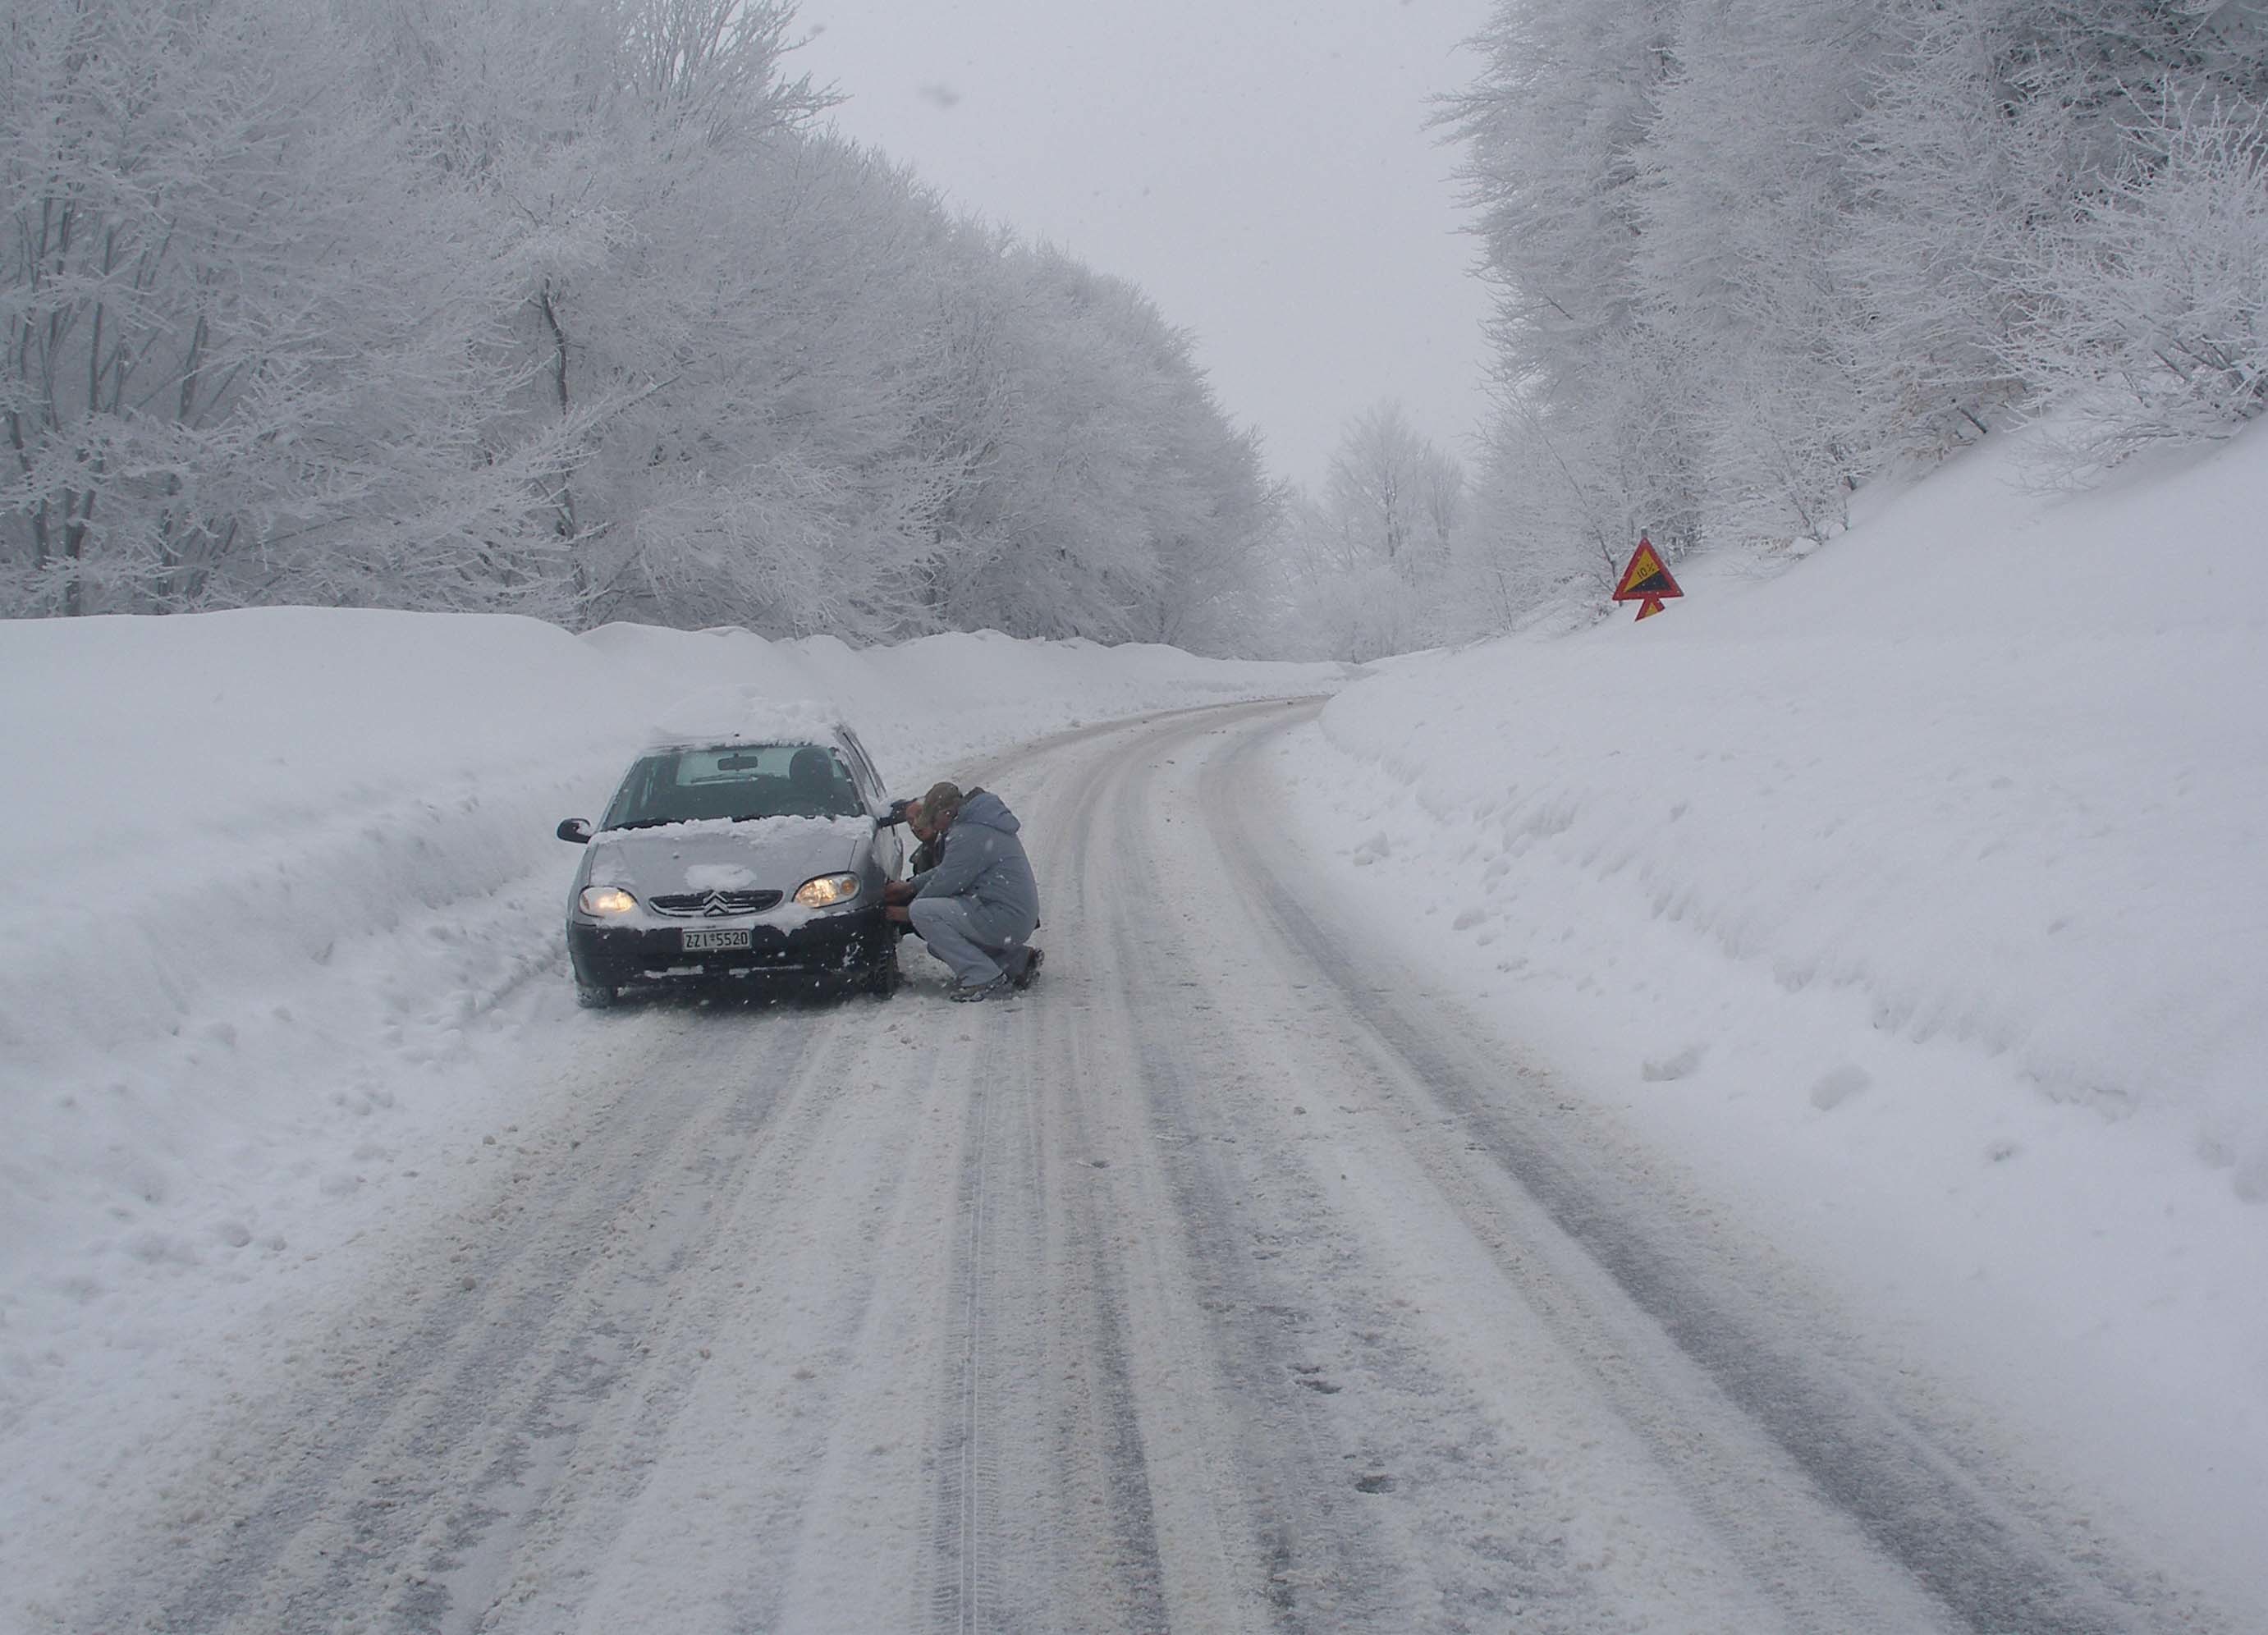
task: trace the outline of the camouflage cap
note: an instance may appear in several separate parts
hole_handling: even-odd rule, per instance
[[[941,781],[932,785],[919,800],[925,822],[933,827],[943,827],[949,823],[961,807],[965,798],[960,786],[949,781]]]

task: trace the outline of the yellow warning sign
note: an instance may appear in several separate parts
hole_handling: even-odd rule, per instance
[[[1641,620],[1663,611],[1664,600],[1683,595],[1660,555],[1644,534],[1625,567],[1611,599],[1617,602],[1638,600],[1642,604],[1637,617]]]

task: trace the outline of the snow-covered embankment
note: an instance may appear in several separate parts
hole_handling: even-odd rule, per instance
[[[1405,661],[1339,696],[1287,761],[1313,840],[1397,942],[1392,952],[1493,1013],[1573,1091],[1593,1098],[1810,1262],[1853,1303],[1902,1324],[2107,1482],[2171,1499],[2167,1526],[2226,1541],[2268,1521],[2268,559],[2250,546],[2268,510],[2268,444],[2259,437],[2060,502],[2024,491],[2021,451],[1981,453],[1873,509],[1847,536],[1785,571],[1703,558],[1679,568],[1688,595],[1657,619]]]

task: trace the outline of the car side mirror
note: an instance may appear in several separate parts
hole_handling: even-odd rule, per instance
[[[593,836],[588,821],[578,818],[562,821],[556,830],[556,837],[560,840],[579,844],[588,844]]]

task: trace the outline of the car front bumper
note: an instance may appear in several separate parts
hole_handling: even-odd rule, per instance
[[[896,946],[895,931],[878,907],[814,917],[790,929],[759,922],[748,926],[751,946],[745,949],[687,951],[683,946],[683,930],[742,929],[699,920],[681,925],[602,925],[571,918],[567,924],[568,945],[577,982],[584,985],[621,988],[641,984],[702,983],[799,975],[854,974],[879,963]]]

